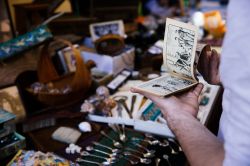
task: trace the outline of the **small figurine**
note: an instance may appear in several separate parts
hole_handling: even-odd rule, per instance
[[[87,112],[92,114],[92,112],[93,114],[95,109],[94,105],[89,102],[85,100],[85,101],[81,106],[81,112]]]

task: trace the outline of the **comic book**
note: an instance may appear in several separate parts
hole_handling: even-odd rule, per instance
[[[195,74],[197,65],[196,56],[198,28],[192,25],[167,18],[166,23],[164,40],[163,51],[163,65],[168,69],[168,73],[160,77],[143,83],[133,88],[137,89],[142,90],[155,95],[160,96],[166,96],[185,90],[194,86],[199,82]]]

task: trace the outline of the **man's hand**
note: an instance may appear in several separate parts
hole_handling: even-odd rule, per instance
[[[133,89],[130,91],[139,93],[152,100],[160,109],[168,123],[168,127],[172,130],[181,146],[188,160],[190,165],[195,166],[208,165],[206,166],[215,165],[222,165],[224,157],[224,153],[223,144],[218,140],[216,136],[211,133],[208,129],[199,122],[196,118],[198,110],[198,97],[202,90],[203,86],[202,84],[199,84],[191,90],[187,92],[177,96],[172,96],[165,98],[159,97],[140,91]]]
[[[201,54],[198,65],[198,70],[206,81],[211,84],[220,84],[219,66],[220,62],[220,57],[217,52],[217,51],[213,49],[212,51],[207,51],[202,54]]]
[[[160,97],[147,93],[143,91],[137,90],[132,88],[131,91],[135,93],[139,93],[143,95],[154,102],[160,109],[164,116],[167,121],[168,119],[169,114],[173,115],[174,114],[179,114],[184,113],[182,114],[187,114],[191,115],[195,117],[197,116],[199,103],[198,102],[198,98],[202,90],[203,86],[202,84],[198,84],[198,85],[189,91],[177,96],[172,96],[165,98]]]

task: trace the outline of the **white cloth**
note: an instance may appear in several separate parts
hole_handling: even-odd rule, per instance
[[[223,111],[220,123],[219,137],[224,141],[225,157],[223,165],[228,166],[250,166],[250,18],[249,14],[250,0],[231,0],[228,7],[227,26],[227,33],[223,45],[220,70],[221,72],[221,79],[225,89],[223,99]]]

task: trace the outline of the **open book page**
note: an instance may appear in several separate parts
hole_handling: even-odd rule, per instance
[[[180,77],[176,77],[175,75],[165,74],[165,75],[160,77],[143,83],[134,88],[145,91],[149,93],[153,94],[157,96],[165,96],[184,90],[193,86],[197,84],[197,82],[193,80],[189,79],[184,79]]]
[[[166,22],[163,52],[163,55],[164,65],[166,65],[170,72],[172,72],[177,75],[181,77],[192,79],[196,80],[194,72],[194,69],[195,53],[197,42],[197,37],[198,31],[197,27],[196,27],[192,25],[180,22],[167,18]]]

